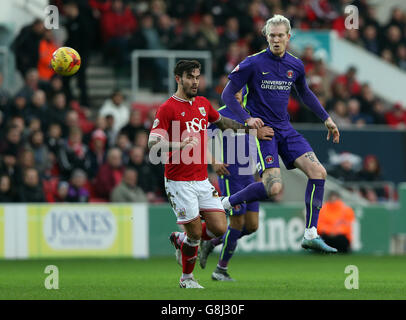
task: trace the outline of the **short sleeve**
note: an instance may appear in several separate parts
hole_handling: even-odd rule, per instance
[[[220,120],[221,118],[221,117],[220,113],[216,110],[214,108],[211,104],[212,103],[208,102],[208,120],[210,123],[214,123]]]
[[[150,134],[160,136],[164,138],[167,138],[169,134],[168,133],[170,128],[171,120],[171,112],[170,108],[166,105],[167,106],[161,106],[158,110],[155,117]]]
[[[238,88],[242,88],[244,85],[248,83],[253,73],[253,65],[251,61],[251,59],[247,58],[244,60],[234,68],[234,70],[230,73],[228,77]]]

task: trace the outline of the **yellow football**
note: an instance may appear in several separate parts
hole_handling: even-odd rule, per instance
[[[59,47],[53,54],[51,61],[51,65],[55,72],[63,76],[71,76],[75,74],[79,69],[81,64],[81,60],[80,56],[78,52],[72,48],[68,47]]]

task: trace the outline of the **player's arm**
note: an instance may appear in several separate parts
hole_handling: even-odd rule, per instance
[[[232,119],[222,116],[216,123],[217,127],[221,130],[231,129],[235,132],[239,131],[243,131],[247,134],[251,134],[257,137],[262,140],[271,140],[274,135],[274,133],[273,129],[267,126],[262,127],[256,130],[251,130],[253,129],[248,126],[244,125]]]
[[[241,106],[239,102],[235,96],[236,93],[240,91],[242,87],[240,87],[232,82],[234,81],[229,81],[223,91],[221,97],[225,104],[229,107],[231,111],[235,114],[242,120],[250,127],[256,129],[257,129],[265,125],[260,118],[254,118],[249,115],[245,110],[241,108]]]
[[[152,149],[155,145],[155,147],[159,147],[162,151],[166,152],[171,151],[184,149],[185,147],[189,146],[193,147],[198,144],[198,139],[195,137],[188,137],[181,142],[173,142],[169,141],[162,136],[155,134],[151,133],[149,137],[148,144],[149,149]]]
[[[304,67],[302,73],[298,78],[295,83],[295,87],[298,94],[304,104],[310,108],[324,123],[328,130],[327,139],[328,141],[332,135],[334,143],[339,143],[339,138],[340,136],[339,131],[337,126],[323,107],[315,95],[308,86],[305,78]]]
[[[229,165],[224,163],[221,161],[217,160],[215,156],[211,153],[210,146],[209,142],[207,145],[207,160],[209,164],[211,164],[212,167],[216,174],[220,176],[225,175],[230,175],[230,173],[227,168]],[[208,133],[208,137],[211,138],[211,141],[215,142],[216,138],[222,139],[218,134],[210,136]],[[212,123],[209,127],[210,131],[212,132],[216,132],[216,125]]]

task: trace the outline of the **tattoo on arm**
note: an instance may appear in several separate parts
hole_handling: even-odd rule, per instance
[[[305,157],[311,161],[312,162],[318,165],[322,165],[320,163],[317,159],[314,152],[307,152],[305,155]]]
[[[221,119],[215,124],[222,130],[229,129],[229,128],[236,132],[238,130],[245,130],[246,133],[248,133],[249,127],[242,124],[236,121],[226,117],[223,117],[222,115]]]
[[[269,197],[274,196],[271,192],[272,188],[274,184],[278,183],[282,184],[282,180],[281,177],[280,172],[275,172],[265,176],[263,181]]]

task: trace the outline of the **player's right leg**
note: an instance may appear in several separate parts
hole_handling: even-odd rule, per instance
[[[179,247],[175,249],[180,250],[180,254],[182,263],[182,274],[179,284],[181,288],[202,288],[193,277],[193,272],[197,256],[198,247],[202,232],[202,226],[200,218],[198,196],[196,192],[188,181],[174,181],[165,179],[165,187],[168,198],[174,212],[177,218],[177,223],[184,226],[185,233],[183,241],[180,243],[179,239],[175,239],[176,243]]]

